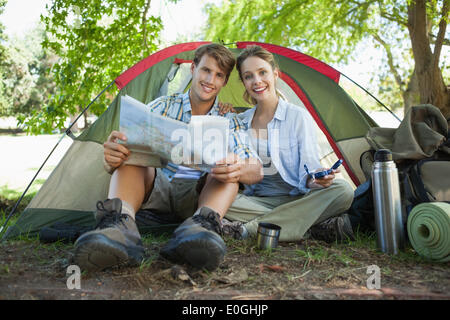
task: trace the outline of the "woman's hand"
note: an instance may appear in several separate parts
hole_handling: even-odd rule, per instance
[[[337,170],[332,170],[332,173],[323,177],[319,179],[315,179],[309,178],[308,183],[307,181],[307,186],[309,189],[313,189],[326,188],[332,185],[334,181],[335,177],[335,173],[340,173],[340,169],[335,169]],[[318,172],[322,171],[327,170],[329,169],[323,168],[317,170],[314,172]]]
[[[223,115],[230,112],[235,113],[236,113],[236,110],[234,109],[232,104],[228,103],[219,102],[219,115]]]

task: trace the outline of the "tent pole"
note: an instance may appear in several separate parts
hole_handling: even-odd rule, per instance
[[[116,81],[113,80],[110,84],[101,91],[88,105],[77,117],[70,125],[66,130],[65,133],[69,135],[71,134],[71,132],[70,130],[75,124],[78,120],[90,107],[112,84]]]
[[[115,82],[113,81],[105,88],[89,103],[87,107],[82,110],[82,111],[77,117],[69,126],[53,148],[36,173],[23,193],[9,214],[3,225],[0,228],[0,235],[2,234],[5,227],[15,212],[18,206],[27,192],[30,187],[42,169],[54,151],[65,136],[66,135],[74,139],[71,129],[82,115],[86,112],[93,103]],[[3,241],[4,233],[1,238]]]
[[[395,113],[394,113],[386,106],[373,95],[366,89],[350,78],[341,72],[340,71],[338,72],[356,85],[368,94],[376,101],[388,111],[400,122],[402,121],[399,119]]]

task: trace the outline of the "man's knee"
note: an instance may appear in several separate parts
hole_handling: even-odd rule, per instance
[[[226,191],[229,193],[233,193],[237,194],[239,190],[239,183],[226,183],[218,180],[214,178],[210,175],[208,174],[202,186],[201,187],[201,191],[205,190],[205,191],[209,188],[215,188],[219,190]]]
[[[151,167],[143,167],[130,165],[126,165],[120,167],[116,169],[112,175],[111,183],[110,188],[113,187],[114,189],[119,188],[123,186],[127,188],[136,188],[141,189],[143,186],[144,188],[146,196],[153,188],[156,175],[156,169]]]
[[[354,197],[354,191],[350,184],[346,180],[340,179],[336,179],[333,185],[335,189],[336,199],[342,207],[346,210],[350,207]]]

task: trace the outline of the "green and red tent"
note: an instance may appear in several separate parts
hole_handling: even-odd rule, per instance
[[[110,176],[103,168],[103,144],[112,130],[119,129],[120,97],[125,94],[146,103],[160,96],[188,90],[191,78],[190,69],[195,50],[208,42],[193,42],[174,45],[154,53],[131,67],[115,79],[115,84],[120,91],[106,111],[88,128],[77,137],[73,137],[73,143],[60,162],[21,215],[15,225],[10,226],[4,236],[8,239],[24,233],[31,235],[37,234],[41,228],[57,222],[65,222],[82,226],[88,226],[94,224],[93,212],[97,201],[107,198]],[[356,186],[365,181],[365,177],[360,167],[360,155],[370,148],[365,138],[368,129],[377,125],[357,104],[340,85],[342,74],[322,61],[288,48],[272,44],[253,42],[236,42],[236,48],[229,48],[237,56],[247,45],[258,44],[274,54],[280,68],[280,78],[277,85],[279,90],[288,101],[307,109],[317,124],[317,128],[321,161],[324,167],[329,167],[339,158],[344,159],[343,177]],[[220,101],[231,103],[235,106],[250,107],[243,99],[244,88],[239,79],[237,72],[233,71],[226,87],[223,88],[219,96]]]

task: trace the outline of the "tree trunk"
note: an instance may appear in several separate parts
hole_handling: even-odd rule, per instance
[[[430,45],[430,41],[427,30],[426,0],[413,0],[408,6],[408,27],[411,40],[413,53],[415,62],[415,66],[420,96],[420,103],[425,104],[432,104],[439,108],[446,118],[450,118],[450,93],[443,80],[442,73],[439,67],[439,58],[446,27],[446,18],[448,15],[448,0],[443,0],[444,4],[442,10],[442,18],[439,27],[439,32],[442,36],[440,42],[438,38],[435,44],[434,52],[432,52]]]
[[[419,87],[416,71],[415,68],[409,79],[408,85],[406,89],[407,90],[402,91],[402,95],[404,104],[404,114],[406,114],[409,108],[415,105],[416,105],[420,104],[420,100]]]
[[[84,123],[83,130],[87,128],[89,126],[88,119],[88,112],[86,111],[83,115]]]

